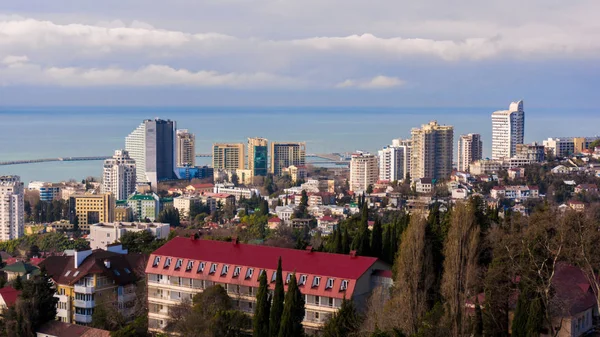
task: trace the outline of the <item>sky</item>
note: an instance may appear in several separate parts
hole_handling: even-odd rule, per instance
[[[21,0],[0,2],[0,106],[27,105],[166,105],[349,106],[506,106],[510,101],[523,98],[535,107],[576,108],[596,108],[600,102],[600,19],[600,0],[464,0],[458,1],[436,0],[131,0]]]

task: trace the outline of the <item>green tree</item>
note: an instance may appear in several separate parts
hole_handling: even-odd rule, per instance
[[[326,323],[323,328],[323,337],[345,337],[358,332],[362,320],[356,309],[356,308],[352,300],[348,300],[344,298],[341,305],[340,309],[336,312],[333,315]]]
[[[304,336],[304,330],[302,324],[305,314],[305,306],[304,297],[298,287],[295,272],[291,276],[288,286],[288,290],[285,297],[284,308],[281,319],[281,323],[278,336],[281,337],[300,337]]]
[[[238,186],[239,184],[239,178],[237,174],[235,173],[233,173],[230,180],[231,180],[231,182],[234,186]]]
[[[257,299],[255,312],[253,318],[253,337],[264,337],[269,336],[270,302],[268,288],[267,273],[263,272],[259,278],[259,286],[256,298]]]
[[[373,185],[371,184],[369,184],[367,188],[366,193],[369,195],[373,193]]]
[[[347,227],[344,227],[344,231],[342,237],[342,253],[347,254],[350,252],[350,244],[351,240]]]
[[[527,285],[522,284],[520,293],[518,298],[511,329],[512,332],[511,337],[529,337],[527,333],[527,324],[529,316],[529,307],[532,300],[534,296],[532,292]]]
[[[365,204],[362,209],[361,221],[360,223],[358,237],[355,239],[357,243],[355,247],[358,256],[370,256],[371,252],[370,241],[370,232],[368,228],[368,218],[369,210],[367,205]]]
[[[376,216],[371,235],[371,255],[379,258],[383,258],[383,231],[381,221],[378,216],[377,218]]]
[[[173,207],[167,207],[159,213],[157,220],[158,222],[163,223],[169,223],[171,226],[175,227],[180,226],[180,215],[178,209],[177,209]]]
[[[284,290],[282,268],[282,262],[280,256],[276,273],[276,282],[274,290],[273,295],[272,303],[270,311],[270,336],[273,337],[278,336],[279,332],[279,328],[281,323],[281,319],[284,307],[284,296],[285,298]]]
[[[75,231],[75,232],[79,231],[79,217],[77,215],[74,217],[73,224],[73,231]]]
[[[22,290],[23,288],[23,284],[22,279],[20,275],[17,275],[13,283],[13,288],[17,290]]]

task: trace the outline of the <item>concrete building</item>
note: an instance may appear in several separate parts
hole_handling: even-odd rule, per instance
[[[61,197],[61,187],[52,183],[47,182],[35,181],[31,181],[28,185],[28,190],[37,190],[40,195],[40,201],[49,202],[60,199]]]
[[[581,152],[584,150],[589,149],[589,145],[594,141],[600,139],[597,135],[596,137],[576,137],[554,138],[549,138],[543,141],[543,144],[548,154],[559,157],[567,157]]]
[[[248,138],[248,168],[251,172],[251,176],[266,176],[268,172],[268,139],[263,138],[254,137],[256,138]]]
[[[117,200],[127,199],[127,197],[135,192],[137,180],[136,179],[136,165],[135,160],[131,158],[126,150],[116,150],[113,157],[104,161],[102,182],[101,189],[101,193],[112,193]]]
[[[115,223],[116,222],[129,222],[133,220],[133,209],[127,205],[127,200],[118,200],[116,203],[114,218]]]
[[[134,194],[127,199],[127,205],[132,208],[133,216],[134,220],[138,221],[142,221],[146,219],[153,221],[157,219],[160,208],[159,197],[155,194]],[[109,222],[114,222],[112,221],[106,221]]]
[[[123,234],[127,232],[135,232],[148,231],[155,237],[158,239],[164,239],[168,237],[170,232],[170,225],[166,223],[152,223],[120,222],[116,222],[112,223],[98,223],[90,226],[90,233],[87,238],[90,243],[91,249],[102,249],[107,250],[109,245],[111,245],[117,241],[119,241]]]
[[[283,175],[289,175],[293,183],[297,183],[298,181],[305,180],[307,177],[307,171],[306,166],[298,166],[292,165],[282,170]]]
[[[234,300],[236,308],[248,314],[253,314],[259,283],[258,279],[262,273],[266,273],[270,289],[274,288],[276,277],[277,261],[281,257],[284,281],[287,285],[294,271],[298,282],[299,288],[305,299],[305,316],[302,324],[307,331],[316,331],[322,328],[324,324],[340,307],[343,299],[353,300],[359,310],[365,309],[366,302],[375,286],[374,276],[379,271],[387,271],[391,267],[375,258],[350,255],[334,254],[238,243],[237,241],[225,242],[178,237],[171,240],[150,255],[146,268],[148,290],[149,330],[155,332],[164,331],[171,318],[170,313],[181,302],[190,300],[193,296],[215,285],[221,285]]]
[[[452,172],[453,148],[453,138],[454,130],[452,126],[440,125],[435,121],[431,121],[430,123],[422,125],[422,128],[414,128],[411,130],[412,138],[411,163],[411,170],[410,174],[412,179],[424,178],[441,179],[445,179],[449,178]]]
[[[139,182],[149,182],[153,191],[157,190],[158,181],[174,179],[176,177],[174,172],[175,166],[175,142],[176,122],[168,120],[154,119],[156,120],[145,120],[125,139],[126,149],[129,153],[130,157],[134,159],[136,164],[136,180]]]
[[[70,223],[73,224],[76,217],[81,230],[89,231],[89,225],[101,222],[114,222],[114,212],[116,204],[115,200],[112,194],[108,193],[103,194],[92,194],[72,195],[69,201],[70,217]]]
[[[469,168],[471,163],[478,160],[482,159],[483,147],[480,134],[466,134],[459,137],[457,156],[458,155],[457,163],[458,161],[457,169],[461,172],[469,172]]]
[[[232,184],[215,184],[213,189],[213,193],[218,194],[229,194],[234,196],[236,201],[242,198],[249,199],[253,196],[260,196],[258,189],[241,187],[237,187]]]
[[[420,178],[416,180],[415,185],[415,189],[417,193],[422,193],[427,194],[432,192],[433,190],[433,182],[431,178]]]
[[[24,184],[20,181],[20,177],[15,175],[7,175],[3,176],[0,176],[0,241],[5,241],[19,238],[24,235]]]
[[[504,198],[505,199],[520,199],[535,198],[539,197],[539,190],[537,186],[528,186],[524,185],[522,186],[494,186],[490,192],[490,196],[494,199]]]
[[[241,170],[245,169],[245,160],[244,143],[214,143],[213,146],[213,153],[212,164],[214,170],[223,169],[227,169],[229,170],[233,169],[237,170],[237,169]]]
[[[173,199],[173,207],[179,211],[181,221],[182,220],[192,220],[194,219],[189,219],[191,206],[201,203],[201,198],[197,196],[181,196]]]
[[[136,284],[143,276],[143,271],[140,271],[146,261],[144,254],[126,253],[120,244],[110,246],[105,250],[68,251],[62,256],[50,256],[40,263],[40,268],[45,267],[55,286],[56,292],[54,296],[58,298],[57,309],[57,320],[62,322],[89,325],[92,321],[92,315],[95,307],[99,305],[112,305],[128,320],[132,320],[136,298]]]
[[[393,140],[398,141],[398,145],[394,144],[390,146],[387,146],[378,151],[379,165],[379,180],[392,182],[395,181],[403,181],[410,173],[410,145],[407,144],[401,145],[401,140]]]
[[[181,129],[176,131],[176,167],[195,167],[196,163],[195,144],[195,135],[191,133],[185,129]]]
[[[530,144],[517,144],[515,157],[520,159],[524,159],[528,160],[533,163],[540,163],[546,161],[545,152],[545,147],[536,143]]]
[[[306,165],[306,144],[303,142],[291,142],[285,143],[275,142],[271,142],[270,147],[270,173],[272,173],[276,176],[283,176],[283,169],[292,166],[292,165],[297,167]]]
[[[515,156],[516,152],[516,144],[524,144],[525,117],[525,113],[523,107],[523,100],[511,103],[508,110],[504,110],[493,112],[491,116],[492,120],[492,159],[509,158]]]
[[[357,153],[352,155],[350,163],[350,178],[349,187],[351,191],[358,192],[362,192],[367,190],[368,186],[376,183],[379,177],[377,157],[369,153]]]

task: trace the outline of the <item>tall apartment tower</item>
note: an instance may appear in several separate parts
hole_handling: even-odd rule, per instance
[[[411,163],[411,169],[410,173],[412,179],[426,178],[439,179],[445,179],[450,177],[452,170],[453,148],[453,135],[454,133],[453,126],[439,125],[436,121],[432,121],[419,128],[414,128],[411,130],[412,138]]]
[[[306,146],[305,142],[289,142],[287,143],[271,142],[270,147],[270,172],[277,176],[283,175],[283,169],[293,165],[297,167],[301,166],[305,166]]]
[[[176,167],[195,167],[195,136],[187,130],[183,129],[181,130],[177,130],[176,137],[177,150]]]
[[[212,159],[213,169],[225,169],[229,170],[230,169],[241,170],[245,169],[245,160],[244,143],[214,143],[213,146],[213,157]]]
[[[458,171],[464,172],[468,172],[470,164],[475,161],[482,159],[482,143],[480,134],[468,134],[460,136],[458,144],[458,163],[457,167]]]
[[[0,176],[0,241],[5,241],[22,237],[24,233],[24,186],[20,179],[20,177],[15,175],[10,175],[6,176]]]
[[[515,156],[516,152],[516,144],[524,144],[525,114],[523,107],[523,100],[511,103],[508,110],[497,111],[492,113],[492,159],[509,158]]]
[[[138,182],[150,182],[152,189],[156,191],[158,181],[165,180],[174,179],[175,175],[174,171],[175,165],[175,144],[176,122],[168,120],[155,119],[153,120],[146,120],[128,136],[126,138],[126,149],[129,153],[130,157],[134,159],[136,164],[136,178]]]
[[[396,181],[401,181],[410,175],[410,160],[411,140],[394,139],[392,145],[385,147],[381,150],[378,151],[379,163],[379,180]]]
[[[378,158],[370,153],[358,153],[352,155],[350,165],[350,181],[349,186],[351,191],[357,192],[366,191],[369,185],[375,184],[378,179]]]
[[[126,200],[131,194],[135,193],[136,185],[136,162],[131,158],[126,150],[117,150],[112,158],[110,158],[104,161],[103,172],[103,178],[101,188],[101,193],[112,193],[117,200]]]
[[[268,140],[264,138],[248,138],[248,168],[251,172],[252,176],[266,176],[268,172]]]

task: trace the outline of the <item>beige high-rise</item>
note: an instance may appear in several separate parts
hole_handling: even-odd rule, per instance
[[[176,144],[177,148],[177,154],[176,167],[195,167],[195,135],[191,133],[184,129],[177,130]]]
[[[374,184],[377,182],[379,173],[378,158],[372,154],[366,153],[358,153],[352,155],[350,166],[350,181],[349,186],[351,191],[358,192],[365,192],[369,186]]]
[[[439,125],[436,121],[432,121],[419,128],[415,128],[411,129],[412,139],[411,164],[411,176],[412,180],[421,178],[446,179],[450,177],[452,170],[453,148],[453,126]]]
[[[281,176],[284,168],[291,166],[301,167],[305,166],[306,146],[305,142],[291,142],[285,143],[275,142],[271,142],[270,149],[270,166],[269,171],[276,176]]]
[[[268,161],[267,157],[268,151],[268,140],[264,138],[254,137],[256,138],[248,138],[248,169],[251,173],[252,176],[266,176],[268,169]]]
[[[214,143],[213,146],[213,167],[215,170],[220,169],[232,169],[241,170],[245,169],[245,160],[244,143]]]
[[[482,145],[481,136],[478,134],[468,134],[466,135],[461,135],[459,139],[458,146],[458,154],[457,152],[458,160],[457,158],[458,163],[457,167],[458,171],[465,172],[469,171],[470,164],[475,161],[482,159]]]

